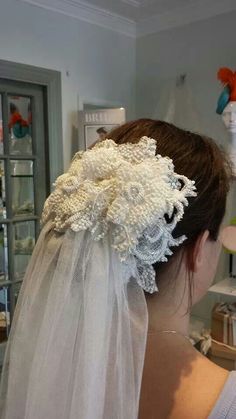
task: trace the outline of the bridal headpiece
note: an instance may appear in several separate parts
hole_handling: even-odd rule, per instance
[[[89,229],[94,240],[103,239],[109,234],[113,248],[118,252],[125,267],[134,264],[138,271],[137,281],[144,290],[150,293],[157,291],[155,272],[152,265],[157,262],[165,262],[172,253],[171,247],[179,245],[186,239],[186,235],[174,239],[172,233],[178,222],[183,217],[184,209],[188,204],[187,198],[196,196],[196,188],[193,181],[184,176],[174,172],[174,166],[170,158],[156,155],[156,140],[143,136],[137,144],[128,143],[119,145],[108,139],[95,145],[92,149],[76,154],[67,173],[59,177],[55,183],[55,190],[46,201],[43,213],[43,223],[51,220],[56,231],[63,232],[70,228],[76,232]]]

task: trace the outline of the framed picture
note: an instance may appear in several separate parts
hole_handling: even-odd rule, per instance
[[[125,121],[125,108],[119,108],[117,109],[103,109],[83,111],[79,111],[79,135],[78,150],[84,150],[90,147],[98,141],[102,141],[106,138],[109,138],[109,132],[114,128],[124,123]]]
[[[102,141],[103,140],[109,136],[109,132],[114,128],[118,126],[117,124],[115,125],[110,124],[106,125],[102,125],[104,126],[98,125],[86,125],[85,128],[85,145],[86,149],[88,148],[98,141]]]

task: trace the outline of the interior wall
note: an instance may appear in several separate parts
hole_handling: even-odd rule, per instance
[[[15,0],[1,0],[0,7],[0,59],[37,66],[60,71],[62,76],[63,135],[64,147],[64,163],[67,168],[73,152],[76,150],[77,138],[77,111],[82,102],[99,104],[109,107],[121,106],[127,108],[127,118],[134,118],[135,74],[135,40],[129,37],[64,15]]]
[[[164,102],[160,97],[163,85],[167,86],[181,74],[186,74],[186,81],[191,89],[194,105],[198,112],[201,123],[199,129],[202,129],[211,135],[215,135],[216,139],[221,142],[225,132],[220,119],[215,112],[220,86],[216,78],[217,69],[222,66],[235,67],[236,51],[236,41],[235,32],[236,12],[223,15],[177,28],[142,37],[137,40],[137,49],[136,53],[137,59],[137,116],[158,117],[164,113],[161,107]]]
[[[186,74],[186,83],[191,93],[192,103],[188,104],[182,103],[186,117],[186,124],[189,128],[189,119],[192,106],[197,116],[197,130],[212,136],[220,144],[225,145],[227,140],[227,134],[220,117],[215,112],[218,97],[221,87],[215,76],[219,67],[226,66],[235,69],[236,63],[236,39],[235,34],[236,12],[234,12],[196,23],[146,36],[138,39],[136,54],[137,60],[136,64],[137,72],[136,77],[137,89],[136,108],[138,117],[144,117],[163,118],[166,112],[170,87],[175,85],[176,77],[182,74]],[[193,313],[204,320],[209,325],[210,311],[219,296],[209,294],[194,308]],[[235,214],[236,202],[236,188],[233,184],[227,208],[226,222]],[[228,256],[222,254],[217,274],[217,280],[223,279],[228,272]],[[193,129],[196,129],[196,123],[192,120]]]

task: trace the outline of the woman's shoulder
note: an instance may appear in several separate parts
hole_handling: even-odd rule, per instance
[[[145,360],[140,405],[140,412],[139,419],[147,418],[152,419],[161,419],[165,418],[174,419],[206,419],[211,413],[229,377],[229,372],[219,367],[203,356],[193,348],[180,341],[173,348],[173,345],[169,346],[168,342],[159,350],[155,352],[153,342],[149,341],[148,349]]]
[[[220,367],[199,353],[198,352],[193,363],[192,373],[186,379],[184,391],[186,391],[187,400],[192,400],[192,405],[194,408],[194,414],[192,414],[191,418],[208,418],[215,406],[229,378],[229,371],[226,370]],[[214,419],[218,419],[216,416]]]

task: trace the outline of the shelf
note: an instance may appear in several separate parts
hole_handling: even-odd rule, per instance
[[[33,213],[25,211],[26,212],[19,213],[15,213],[13,214],[15,218],[14,219],[18,221],[20,221],[18,220],[22,217],[24,217],[28,215],[30,219],[30,217],[34,217],[35,215],[33,211]]]
[[[6,342],[2,342],[1,344],[0,342],[0,366],[2,366],[4,358],[4,354],[6,349]]]
[[[7,158],[13,160],[13,161],[18,160],[25,160],[27,161],[36,160],[37,156],[35,154],[25,153],[27,154],[20,153],[2,154],[1,152],[0,157],[1,160],[6,160]]]
[[[225,295],[229,296],[236,297],[236,278],[227,278],[223,280],[222,280],[210,287],[208,291],[213,293]]]
[[[17,256],[32,256],[32,253],[33,251],[30,252],[30,251],[26,252],[14,252],[14,255]]]
[[[30,175],[11,175],[11,177],[16,178],[32,178],[35,176],[28,174]]]
[[[0,288],[4,286],[1,284],[5,284],[8,279],[7,274],[4,274],[0,273],[0,285],[1,283]]]

